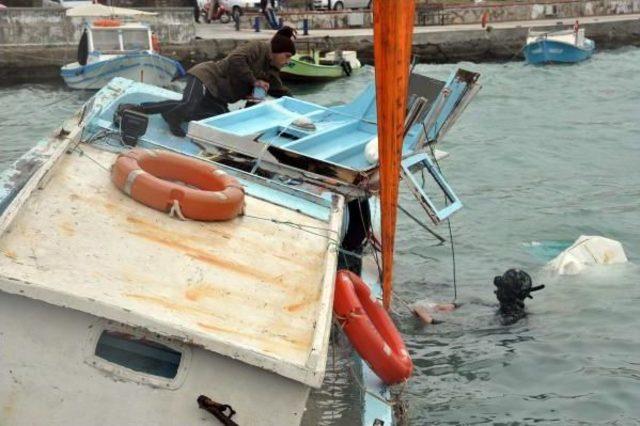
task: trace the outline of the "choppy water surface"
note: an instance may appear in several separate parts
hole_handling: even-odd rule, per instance
[[[442,163],[446,177],[466,206],[452,220],[456,256],[458,301],[464,304],[458,311],[445,317],[442,325],[423,327],[397,302],[395,317],[416,363],[415,374],[404,392],[411,424],[638,424],[640,420],[640,334],[636,326],[640,313],[640,269],[636,266],[640,249],[640,76],[640,49],[628,49],[596,54],[590,61],[574,66],[532,67],[521,63],[460,65],[481,72],[484,88],[440,146],[452,155]],[[0,169],[6,167],[86,100],[90,93],[67,91],[61,85],[0,88],[2,141],[0,145]],[[396,283],[398,297],[409,302],[426,297],[446,301],[453,297],[451,252],[400,214]],[[595,269],[576,277],[553,277],[541,270],[549,255],[544,251],[575,239],[581,234],[606,236],[623,242],[630,264]],[[358,399],[359,389],[350,376],[347,360],[329,361],[330,373],[322,390],[315,392],[304,424],[355,424],[357,414],[350,408]],[[492,278],[510,267],[522,267],[548,286],[527,304],[530,316],[516,324],[505,328],[496,322]],[[368,70],[353,78],[321,86],[296,87],[302,98],[326,104],[348,101],[373,77]],[[450,65],[420,65],[417,71],[444,79],[454,67]],[[405,190],[401,203],[417,215],[420,211]],[[443,235],[448,235],[446,225],[438,228]]]

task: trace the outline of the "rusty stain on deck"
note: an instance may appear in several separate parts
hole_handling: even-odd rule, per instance
[[[223,290],[212,286],[207,284],[200,284],[189,287],[185,292],[185,297],[192,301],[198,301],[202,299],[207,297],[212,298],[219,296],[227,296],[231,294],[231,292],[227,290]]]
[[[305,349],[309,347],[311,338],[306,338],[302,341],[293,339],[289,336],[279,334],[275,334],[270,331],[266,331],[266,333],[259,334],[242,332],[236,329],[230,329],[200,322],[197,322],[198,326],[207,331],[219,332],[235,336],[242,336],[262,342],[261,349],[266,352],[273,353],[279,353],[278,344],[272,341],[274,337],[291,345],[292,347],[300,349]],[[273,346],[273,349],[269,349]]]
[[[65,234],[65,235],[70,237],[75,235],[75,228],[72,223],[66,222],[64,222],[59,225],[60,230]]]
[[[17,260],[17,256],[15,252],[10,250],[4,249],[0,249],[0,253],[13,260]]]
[[[298,311],[305,307],[319,298],[319,288],[318,291],[315,291],[314,294],[308,294],[301,298],[301,300],[295,303],[285,306],[285,309],[290,312]]]
[[[254,266],[240,264],[236,262],[223,260],[202,249],[196,248],[188,245],[180,241],[175,237],[168,234],[162,235],[151,235],[143,232],[127,231],[131,234],[182,252],[189,257],[219,267],[227,269],[239,274],[250,276],[259,281],[266,279],[274,282],[274,276],[267,276],[264,271],[254,271]]]
[[[247,238],[237,236],[230,232],[228,232],[219,224],[213,223],[209,223],[201,229],[202,234],[197,235],[193,234],[185,235],[186,240],[200,242],[206,245],[210,245],[214,240],[205,235],[210,234],[214,237],[219,237],[229,240],[243,241]],[[281,260],[288,261],[291,265],[290,267],[305,270],[312,267],[316,264],[313,259],[307,259],[307,257],[303,256],[294,259],[291,255],[278,253],[279,252],[269,250],[266,254]],[[146,227],[149,232],[156,232],[158,227],[139,217],[131,215],[126,218],[127,222],[143,227]],[[248,224],[240,219],[236,219],[234,224],[238,226],[242,226],[245,230],[249,230],[253,232],[260,233],[264,232],[263,227],[259,230],[255,229]],[[250,243],[254,245],[264,245],[260,239],[251,239]],[[274,224],[276,228],[283,225]],[[268,250],[272,247],[263,247]],[[274,230],[270,232],[278,232]]]
[[[287,253],[283,254],[269,250],[268,255],[278,259],[288,261],[292,270],[305,271],[314,266],[315,262],[312,256],[302,256],[294,257]],[[138,216],[127,214],[126,221],[137,226],[147,228],[136,235],[144,237],[144,233],[154,235],[164,230]],[[79,200],[93,205],[97,202],[103,205],[105,209],[111,212],[123,210],[121,205],[105,200],[101,197],[94,199],[90,197],[85,197],[76,193],[71,193],[70,198],[75,201]],[[201,232],[208,234],[213,234],[214,236],[228,240],[239,238],[221,226],[214,223],[210,223],[211,226],[202,227]],[[191,235],[184,235],[186,241],[197,241],[210,246],[214,240],[210,238],[203,238],[203,236],[190,234]],[[216,264],[217,258],[211,259],[211,255],[205,252],[201,257],[202,249],[199,253],[192,253],[190,256],[206,262]],[[240,222],[236,225],[241,225],[245,229],[254,232],[259,232],[247,223]],[[246,274],[247,267],[243,265],[237,265],[237,272]],[[153,241],[168,246],[173,245],[169,239],[162,241],[156,240]],[[260,244],[261,240],[251,240],[251,244]],[[276,229],[284,225],[274,224]],[[277,281],[277,279],[267,278],[272,282]],[[266,278],[261,274],[259,278]],[[241,219],[236,219],[236,222],[241,221]],[[233,265],[229,268],[234,270]],[[277,232],[277,230],[273,230],[270,232]]]
[[[216,314],[210,310],[195,306],[190,306],[178,303],[167,298],[158,296],[154,296],[132,293],[125,293],[123,296],[137,300],[148,302],[158,305],[170,310],[190,314],[198,314],[224,320],[224,318]]]

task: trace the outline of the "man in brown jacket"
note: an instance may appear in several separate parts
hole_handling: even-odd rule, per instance
[[[254,103],[252,93],[256,87],[262,88],[265,92],[274,97],[289,95],[289,90],[283,85],[278,71],[289,62],[291,56],[295,54],[295,30],[289,27],[284,27],[274,35],[269,43],[254,40],[235,49],[226,57],[219,61],[210,61],[198,64],[187,71],[187,84],[184,90],[182,99],[148,103],[138,105],[126,104],[119,105],[116,116],[129,109],[149,114],[161,114],[175,136],[185,136],[186,132],[182,126],[186,122],[203,119],[230,111],[226,105],[244,99]]]

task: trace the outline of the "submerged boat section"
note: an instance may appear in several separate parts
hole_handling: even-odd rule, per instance
[[[35,397],[45,410],[58,413],[48,424],[66,424],[77,417],[77,404],[97,401],[92,415],[102,417],[105,424],[150,423],[157,424],[196,424],[209,419],[197,408],[196,399],[201,393],[233,407],[239,424],[300,424],[310,387],[320,387],[325,373],[337,253],[343,222],[343,197],[320,189],[314,192],[228,168],[246,190],[244,215],[226,222],[183,221],[141,205],[116,188],[110,180],[110,168],[123,146],[116,131],[100,128],[101,118],[123,92],[117,82],[94,96],[67,126],[35,147],[2,176],[0,230],[0,331],[5,337],[4,368],[0,373],[0,402],[11,405],[13,424],[29,424],[41,415],[29,409]],[[200,156],[200,161],[209,161],[203,148],[185,143],[182,147]],[[83,393],[87,398],[66,398],[62,404],[55,395],[77,395]],[[114,411],[114,406],[126,406],[137,399],[139,407]]]
[[[20,425],[39,421],[40,413],[30,409],[35,398],[46,411],[57,413],[48,424],[65,425],[71,420],[89,424],[99,415],[105,425],[135,424],[209,424],[210,416],[197,408],[200,394],[234,410],[236,424],[296,425],[301,422],[310,388],[321,386],[325,373],[338,255],[343,235],[349,224],[344,202],[376,198],[379,163],[377,157],[368,155],[377,144],[376,96],[372,86],[347,105],[326,107],[292,98],[283,98],[189,124],[188,138],[174,137],[160,116],[149,116],[144,130],[132,141],[113,118],[119,104],[180,98],[178,93],[116,77],[86,103],[74,118],[28,153],[0,178],[0,331],[7,342],[0,379],[0,405],[11,408],[8,418]],[[144,149],[163,149],[212,164],[237,178],[245,193],[245,214],[225,222],[184,221],[134,201],[111,182],[110,169],[117,156],[133,146]],[[404,179],[434,222],[444,220],[462,206],[431,160],[434,144],[440,140],[478,90],[477,74],[458,69],[447,82],[412,75],[402,151]],[[392,423],[387,387],[364,365],[363,421]],[[439,211],[411,175],[423,171],[449,199],[457,202]],[[369,251],[363,257],[362,276],[379,297],[380,275]],[[372,206],[372,227],[379,230],[379,207]],[[77,403],[92,407],[78,415]]]

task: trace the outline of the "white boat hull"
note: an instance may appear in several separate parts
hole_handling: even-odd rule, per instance
[[[97,335],[112,323],[89,314],[52,305],[36,300],[0,292],[0,333],[2,344],[0,352],[0,416],[3,425],[24,426],[43,424],[50,426],[88,425],[112,426],[133,425],[145,426],[206,425],[218,424],[214,416],[198,408],[196,401],[199,395],[205,395],[217,402],[231,405],[236,413],[232,420],[241,425],[298,425],[302,418],[310,388],[303,384],[198,347],[172,342],[186,351],[178,374],[181,378],[176,387],[153,386],[143,383],[137,375],[113,369],[109,372],[109,363],[99,363],[93,354]]]
[[[75,89],[100,89],[108,83],[113,77],[120,77],[157,86],[167,86],[175,76],[179,76],[184,72],[180,64],[173,60],[154,53],[142,52],[133,54],[118,55],[92,61],[83,66],[76,62],[65,66],[61,69],[61,75],[68,86]]]

